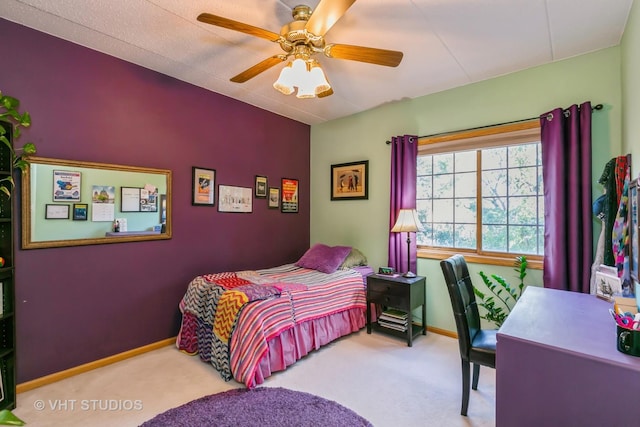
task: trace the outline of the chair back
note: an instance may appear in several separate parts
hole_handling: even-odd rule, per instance
[[[457,330],[460,353],[463,360],[469,361],[469,355],[473,340],[480,329],[481,325],[481,321],[471,279],[465,259],[462,255],[457,254],[440,262],[449,294],[451,302]]]

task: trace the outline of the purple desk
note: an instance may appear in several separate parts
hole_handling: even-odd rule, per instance
[[[496,372],[496,427],[553,426],[640,426],[640,358],[623,354],[616,349],[616,325],[607,309],[613,305],[590,295],[533,287],[528,287],[499,331],[497,337]]]

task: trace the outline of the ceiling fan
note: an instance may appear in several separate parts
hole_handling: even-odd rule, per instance
[[[284,67],[278,80],[274,84],[275,88],[285,94],[291,94],[297,86],[299,98],[325,97],[331,95],[333,91],[314,56],[321,53],[330,58],[351,60],[392,67],[399,66],[403,56],[403,52],[351,45],[326,43],[324,36],[356,0],[321,0],[313,12],[309,6],[299,5],[292,9],[293,21],[283,26],[279,34],[271,31],[209,13],[202,13],[196,18],[201,22],[237,31],[278,43],[285,53],[274,55],[245,70],[230,79],[232,82],[243,83],[293,56],[294,60]]]

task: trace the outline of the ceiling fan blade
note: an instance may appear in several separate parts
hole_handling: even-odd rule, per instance
[[[274,42],[279,40],[281,36],[279,34],[254,26],[207,13],[201,13],[197,18],[198,21],[244,33],[269,40]]]
[[[331,58],[344,59],[370,63],[378,65],[382,65],[391,67],[395,67],[399,65],[403,57],[403,52],[388,50],[366,47],[341,44],[330,44],[325,47],[324,51],[325,55]]]
[[[275,55],[269,58],[268,58],[249,68],[235,76],[230,79],[232,82],[239,83],[243,83],[272,67],[286,60],[286,55]]]
[[[311,33],[318,36],[324,36],[325,34],[343,15],[356,0],[321,0],[312,13],[305,27],[306,30]]]

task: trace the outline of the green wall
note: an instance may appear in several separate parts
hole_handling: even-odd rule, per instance
[[[501,123],[534,117],[557,107],[566,107],[588,101],[595,105],[601,103],[606,108],[593,114],[593,161],[594,195],[601,195],[602,189],[597,183],[606,162],[612,157],[621,153],[621,47],[613,47],[596,52],[414,99],[403,100],[348,117],[312,126],[311,133],[311,243],[343,244],[355,246],[363,251],[374,268],[387,264],[389,223],[389,200],[390,148],[385,142],[393,136],[405,134],[426,135]],[[369,159],[369,199],[357,201],[330,201],[330,164]],[[438,261],[420,258],[417,273],[427,277],[427,325],[455,332],[455,325],[448,296]],[[479,280],[478,271],[501,274],[511,282],[515,273],[510,268],[470,264],[470,273]],[[531,271],[525,282],[529,284],[542,285],[542,271]],[[599,232],[598,224],[594,223],[594,234]]]

